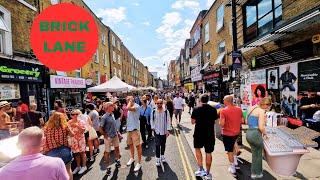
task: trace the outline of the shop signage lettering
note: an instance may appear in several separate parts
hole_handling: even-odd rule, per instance
[[[317,34],[312,37],[312,41],[314,44],[319,43],[320,43],[320,34]]]
[[[0,72],[5,73],[15,74],[17,75],[21,74],[19,75],[25,75],[32,76],[36,78],[38,78],[40,75],[39,69],[37,68],[32,68],[32,70],[25,70],[14,68],[10,68],[6,66],[0,66]]]
[[[304,80],[313,80],[318,77],[319,74],[315,73],[311,73],[313,74],[301,74],[300,77]]]
[[[50,78],[50,82],[51,88],[86,88],[86,84],[85,79],[79,78],[67,77],[57,76],[51,75]]]
[[[220,77],[220,73],[212,73],[214,74],[207,75],[203,77],[204,80],[216,78],[219,78]]]

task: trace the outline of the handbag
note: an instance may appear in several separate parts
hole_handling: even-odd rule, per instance
[[[92,127],[90,127],[89,130],[89,140],[92,140],[98,138],[98,136],[94,128]]]

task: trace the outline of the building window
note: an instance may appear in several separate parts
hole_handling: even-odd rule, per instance
[[[51,0],[51,4],[53,5],[58,4],[60,0]]]
[[[120,51],[120,47],[121,43],[120,41],[116,41],[118,42],[117,45],[118,50]]]
[[[100,72],[98,71],[95,72],[96,76],[96,81],[97,85],[100,84]]]
[[[117,70],[114,66],[113,71],[113,75],[116,76],[117,76]]]
[[[1,51],[0,53],[3,53],[8,55],[12,55],[12,41],[11,22],[11,15],[10,11],[9,11],[0,5],[0,51]]]
[[[116,52],[114,50],[113,52],[113,62],[116,62],[117,58]]]
[[[106,43],[106,38],[105,34],[102,34],[101,41],[102,39],[102,44],[105,45]]]
[[[121,57],[118,53],[118,58],[117,61],[118,59],[118,64],[121,64]]]
[[[224,4],[221,4],[217,10],[216,15],[217,21],[216,32],[219,32],[223,26],[224,20]]]
[[[116,46],[116,41],[114,35],[112,33],[112,44],[115,48]]]
[[[78,78],[82,77],[81,76],[81,67],[79,70],[78,68],[75,72],[75,76]]]
[[[197,41],[198,42],[200,38],[200,32],[201,34],[200,29],[200,27],[198,27],[194,33],[193,36],[192,41],[194,42],[192,43],[194,47],[196,43],[197,45]]]
[[[206,44],[208,42],[210,38],[209,33],[209,23],[208,21],[205,25],[204,30],[204,40]]]
[[[122,78],[122,74],[120,73],[122,73],[120,69],[118,71],[118,75],[120,79]]]
[[[211,57],[211,53],[210,52],[206,52],[205,56],[206,54],[206,59],[209,61]]]
[[[94,61],[95,63],[99,63],[99,56],[98,49],[97,49],[94,57]]]
[[[280,24],[282,19],[282,1],[280,0],[261,0],[259,1],[251,1],[244,6],[245,16],[245,21],[244,19],[245,26],[244,30],[245,36],[245,42],[251,41],[257,37],[267,33]]]
[[[225,52],[225,41],[223,41],[219,43],[218,46],[218,54],[222,54],[221,53]]]
[[[107,66],[107,58],[105,53],[103,53],[103,58],[104,66]]]

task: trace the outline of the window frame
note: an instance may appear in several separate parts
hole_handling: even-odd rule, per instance
[[[107,66],[108,62],[107,64],[107,60],[106,56],[107,58],[106,53],[103,53],[103,58],[104,66]]]
[[[97,48],[95,55],[94,63],[95,61],[95,63],[99,63],[99,52]]]
[[[97,79],[96,84],[99,85],[100,83],[100,72],[99,71],[95,71],[96,77],[96,81]]]
[[[226,52],[226,42],[227,41],[223,40],[219,42],[218,45],[217,49],[218,53],[218,56],[223,53]],[[220,45],[223,44],[224,42],[224,51],[220,52]]]
[[[204,43],[206,43],[210,41],[210,22],[209,21],[205,24],[204,29]]]
[[[117,70],[115,66],[113,69],[113,76],[117,76]]]
[[[113,51],[113,57],[112,55],[113,59],[113,62],[117,62],[117,55],[115,51],[113,49],[112,53]]]
[[[216,13],[216,32],[220,32],[223,28],[224,26],[224,4],[222,4],[217,8]],[[222,17],[219,17],[219,11],[222,7]],[[221,28],[219,25],[219,20],[222,20]]]
[[[117,54],[117,60],[118,64],[121,64],[121,55],[119,54]]]

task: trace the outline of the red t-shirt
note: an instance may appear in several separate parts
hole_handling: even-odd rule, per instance
[[[240,133],[240,129],[242,122],[242,117],[243,117],[241,108],[240,108],[236,106],[231,106],[233,107],[227,107],[223,109],[220,113],[220,117],[221,119],[225,119],[225,123],[223,127],[222,128],[222,134],[228,136],[235,136],[239,134]]]

